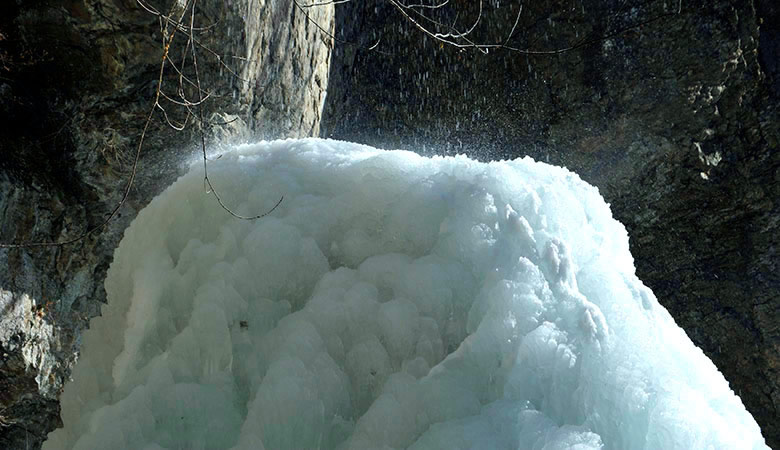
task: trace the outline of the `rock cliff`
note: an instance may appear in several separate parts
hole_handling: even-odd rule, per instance
[[[163,35],[169,36],[174,28],[133,0],[26,1],[0,3],[0,192],[0,243],[66,241],[101,223],[120,199],[129,176],[136,147],[154,98],[163,54]],[[117,243],[137,211],[197,158],[200,124],[196,117],[189,117],[190,128],[176,132],[164,122],[159,108],[146,135],[135,184],[126,203],[105,229],[67,246],[0,249],[0,448],[37,448],[59,421],[58,395],[78,354],[81,333],[105,300],[103,281]],[[204,91],[209,93],[202,130],[226,143],[233,139],[317,135],[327,83],[330,48],[327,38],[290,2],[199,0],[195,11],[193,36],[197,41],[199,73]],[[179,102],[177,69],[183,72],[185,96],[197,101],[192,54],[183,59],[189,29],[185,26],[171,42],[164,86],[168,96]],[[326,30],[333,29],[333,6],[324,6],[308,12]],[[161,102],[174,125],[186,119],[186,108],[165,99]],[[147,8],[168,15],[186,2],[144,1]]]

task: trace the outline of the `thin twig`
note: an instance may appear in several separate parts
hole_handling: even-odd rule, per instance
[[[304,5],[300,5],[301,7],[306,8],[314,7],[319,6],[333,5],[347,3],[351,0],[331,0],[333,1],[321,2],[316,2]]]
[[[444,2],[438,4],[432,5],[415,4],[409,5],[405,5],[406,8],[416,8],[433,9],[437,9],[441,8],[449,3],[449,0],[445,0]]]
[[[201,150],[202,150],[204,173],[204,183],[208,188],[207,193],[211,193],[215,198],[220,206],[233,217],[244,220],[255,220],[266,216],[271,213],[282,203],[284,196],[282,196],[276,204],[270,209],[263,213],[253,216],[245,216],[237,214],[227,206],[224,203],[217,191],[212,184],[209,178],[207,161],[205,131],[205,124],[202,101],[203,97],[199,75],[198,62],[196,51],[196,45],[190,45],[191,52],[199,101],[198,102],[198,113],[201,125],[200,130]],[[190,18],[190,25],[194,24],[194,12],[197,0],[194,0]]]
[[[432,31],[409,14],[406,10],[410,10],[416,15],[438,26],[448,27],[414,9],[395,0],[388,0],[408,21],[425,34],[438,41],[456,48],[465,49],[473,49],[487,54],[488,50],[501,49],[527,55],[555,55],[567,52],[598,42],[603,41],[667,17],[680,14],[682,9],[682,0],[681,0],[676,11],[660,14],[643,21],[594,38],[590,35],[568,46],[551,50],[542,50],[522,49],[506,45],[509,39],[503,43],[489,44],[477,44],[464,37],[470,32],[458,33],[440,33]],[[510,39],[515,29],[515,24],[510,35]],[[465,43],[457,42],[461,38]],[[519,12],[515,22],[519,20]]]
[[[330,32],[324,29],[317,21],[310,17],[304,6],[300,5],[297,0],[293,0],[294,5],[302,12],[307,20],[315,25],[319,30],[333,41],[346,45],[349,45],[369,51],[373,51],[390,57],[391,54],[377,49],[381,40],[381,36],[374,44],[367,46],[338,38]]]
[[[516,16],[515,21],[512,28],[503,45],[506,46],[513,36],[517,26],[519,23],[523,8],[523,7],[522,3],[519,8],[518,12]]]

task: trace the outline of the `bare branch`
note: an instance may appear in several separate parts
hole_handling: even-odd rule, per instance
[[[467,40],[463,36],[459,36],[468,42],[467,44],[461,44],[451,39],[447,36],[437,33],[431,31],[408,14],[405,7],[396,0],[389,0],[392,5],[396,7],[406,19],[412,23],[417,28],[424,33],[436,40],[458,48],[473,48],[482,52],[483,53],[487,53],[487,49],[494,47],[492,46],[478,45]],[[416,13],[421,14],[415,10],[411,10]],[[430,21],[434,20],[424,17]]]
[[[347,3],[351,0],[331,0],[333,1],[321,2],[317,2],[304,5],[299,5],[303,8],[308,8],[318,6],[333,5]]]
[[[563,53],[614,37],[667,17],[680,14],[682,7],[682,0],[680,2],[676,11],[668,13],[663,13],[636,24],[619,29],[612,32],[594,37],[590,35],[583,38],[568,46],[550,50],[536,50],[519,48],[507,45],[516,30],[522,11],[522,6],[516,17],[515,22],[509,35],[503,43],[487,44],[477,44],[466,37],[475,29],[482,12],[482,5],[480,1],[480,13],[474,25],[466,32],[458,32],[452,25],[448,28],[454,31],[447,33],[441,33],[433,31],[422,24],[420,20],[426,21],[438,27],[448,27],[448,26],[433,19],[412,8],[412,5],[405,5],[396,0],[388,0],[412,25],[430,37],[444,44],[461,49],[473,49],[485,53],[494,49],[502,49],[526,55],[555,55]],[[421,19],[417,20],[407,11],[410,11]]]
[[[158,108],[162,111],[165,119],[169,126],[174,129],[178,131],[182,131],[185,127],[190,116],[189,112],[186,118],[184,123],[179,125],[174,124],[169,118],[167,112],[163,106],[158,103],[157,102],[156,107]]]
[[[282,196],[276,204],[270,209],[260,214],[253,216],[245,216],[237,214],[225,204],[209,179],[206,149],[205,129],[204,124],[205,124],[203,108],[203,95],[199,73],[196,49],[197,45],[190,46],[197,87],[199,101],[198,102],[198,115],[201,123],[200,132],[200,137],[204,171],[204,184],[208,186],[207,193],[211,193],[215,198],[222,209],[229,213],[232,216],[244,220],[255,220],[266,216],[271,213],[282,203],[284,196]],[[190,17],[190,26],[194,25],[194,16],[195,4],[198,0],[193,0],[193,6]],[[192,33],[189,38],[192,39]]]
[[[166,26],[170,24],[176,27],[181,31],[187,32],[189,30],[181,24],[181,18],[178,22],[174,20],[170,19],[170,15],[165,15],[156,10],[155,8],[147,4],[141,0],[136,0],[136,3],[149,13],[159,18],[165,22]],[[193,28],[193,31],[208,31],[214,28],[218,25],[219,21],[216,22],[205,27],[197,27]],[[181,3],[177,0],[172,6],[172,11]],[[186,6],[182,11],[186,11]]]
[[[404,6],[407,8],[415,8],[434,9],[438,9],[448,4],[450,0],[445,0],[444,2],[434,5],[414,4]]]
[[[340,39],[336,37],[331,33],[323,28],[319,23],[310,17],[304,6],[300,5],[297,0],[293,0],[294,5],[302,12],[307,20],[315,25],[319,30],[333,41],[347,45],[349,45],[364,49],[370,51],[375,51],[381,54],[390,55],[389,53],[378,50],[376,50],[381,40],[381,38],[375,43],[367,47],[363,45],[348,41]]]
[[[204,45],[192,35],[190,35],[190,38],[194,43],[198,45],[207,52],[211,54],[216,58],[220,65],[224,67],[233,77],[245,83],[249,83],[249,80],[243,79],[232,69],[224,62],[222,56],[212,50],[208,47]],[[233,58],[246,60],[247,61],[252,61],[241,57],[233,57]]]
[[[461,39],[473,32],[479,23],[481,19],[483,11],[483,1],[479,0],[479,13],[474,23],[467,31],[462,33],[457,31],[453,25],[446,27],[455,32],[453,33],[434,33],[435,37],[443,39]],[[405,9],[412,9],[412,6],[407,6],[397,1],[393,0],[391,1],[399,7]],[[417,14],[434,23],[438,23],[433,20],[428,18],[419,12],[415,11]],[[437,6],[437,8],[446,4],[446,2]],[[414,5],[419,7],[421,5]],[[455,20],[457,21],[457,15]]]
[[[514,34],[515,31],[518,24],[519,23],[523,8],[523,7],[522,3],[519,8],[518,12],[516,16],[515,21],[512,28],[503,45],[506,46],[511,39]]]

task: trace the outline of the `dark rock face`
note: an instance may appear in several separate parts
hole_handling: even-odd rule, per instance
[[[0,3],[0,213],[0,243],[68,240],[101,223],[121,198],[141,132],[154,98],[162,54],[163,30],[170,31],[134,0],[39,0],[26,2],[6,1]],[[200,123],[190,116],[191,127],[179,133],[163,123],[160,109],[147,134],[135,184],[126,203],[106,229],[68,246],[0,249],[0,448],[39,448],[47,433],[60,424],[58,395],[79,352],[80,334],[105,300],[103,281],[114,249],[135,213],[163,188],[172,182],[198,153]],[[267,2],[199,0],[195,16],[199,74],[204,90],[212,95],[204,105],[207,135],[226,142],[232,139],[318,135],[331,51],[328,39],[288,2]],[[169,52],[174,63],[193,84],[183,82],[188,99],[197,100],[193,59],[182,60],[187,30],[174,37]],[[326,30],[333,28],[333,7],[319,7],[307,12]],[[186,119],[186,109],[167,101],[161,101],[173,123]],[[168,95],[177,99],[177,74],[169,63],[164,87]],[[170,0],[145,1],[146,5],[168,14],[176,3]]]
[[[627,226],[639,277],[652,289],[692,339],[716,363],[760,425],[769,445],[780,449],[780,274],[780,150],[778,144],[780,137],[780,23],[776,1],[603,2],[585,0],[581,2],[525,2],[514,34],[509,38],[518,10],[514,2],[501,2],[499,8],[485,4],[482,19],[470,37],[477,43],[503,43],[521,49],[545,50],[573,48],[556,54],[532,55],[498,49],[485,54],[469,49],[461,50],[424,36],[387,2],[353,2],[336,6],[337,37],[352,44],[337,43],[334,53],[322,135],[385,147],[398,147],[433,153],[468,153],[481,159],[511,158],[528,154],[539,160],[569,167],[600,188],[617,218]],[[478,2],[459,2],[430,14],[462,31],[473,23]]]

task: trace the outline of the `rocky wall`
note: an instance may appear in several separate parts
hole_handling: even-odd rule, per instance
[[[164,98],[161,103],[174,126],[187,120],[188,128],[178,132],[165,123],[159,107],[147,133],[135,183],[124,206],[106,228],[72,244],[54,247],[0,248],[0,448],[39,448],[47,433],[60,423],[57,397],[78,355],[81,333],[105,300],[103,281],[117,243],[136,212],[198,157],[201,128],[206,131],[210,147],[235,140],[317,135],[327,83],[331,46],[329,40],[290,1],[198,0],[192,17],[199,69],[196,77],[191,53],[184,57],[189,26],[180,29],[171,41],[164,79],[164,92],[178,102],[179,70],[186,98],[197,102],[197,77],[207,98],[202,125],[195,105],[188,119],[186,108]],[[165,37],[175,29],[133,0],[39,0],[0,2],[0,146],[0,243],[66,241],[101,223],[119,201],[131,171],[135,151],[155,95]],[[326,30],[333,29],[333,6],[321,6],[307,13]],[[164,14],[180,11],[184,1],[150,0],[143,4]]]

